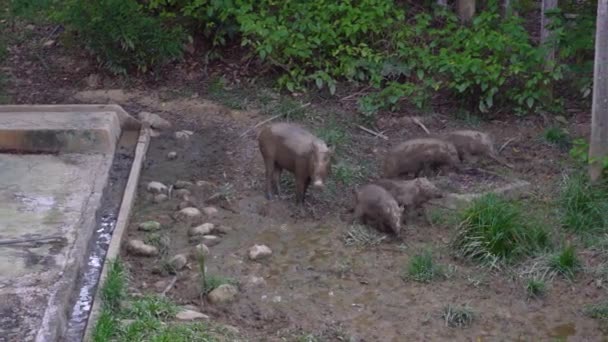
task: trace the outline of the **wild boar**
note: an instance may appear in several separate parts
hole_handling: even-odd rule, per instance
[[[405,181],[400,180],[382,179],[375,181],[373,184],[380,186],[389,192],[395,199],[400,206],[404,207],[404,213],[411,215],[421,208],[423,204],[424,204],[430,200],[443,197],[442,191],[426,178],[423,177]]]
[[[368,184],[360,188],[355,191],[355,206],[353,218],[355,221],[360,219],[363,223],[372,225],[377,229],[387,232],[391,232],[398,236],[400,235],[401,227],[401,217],[403,212],[403,208],[399,206],[397,202],[390,193],[380,186],[373,184]]]
[[[460,171],[460,161],[458,157],[458,152],[453,144],[436,138],[418,138],[406,141],[390,149],[384,160],[383,169],[383,174],[385,178],[394,178],[411,174],[416,178],[420,175],[422,171],[427,171],[431,168],[435,169],[446,165]]]
[[[486,156],[503,165],[510,167],[512,166],[499,158],[491,138],[487,133],[473,130],[459,130],[448,133],[444,136],[444,140],[453,144],[457,149],[459,157],[462,162],[469,161],[475,162],[478,156]]]

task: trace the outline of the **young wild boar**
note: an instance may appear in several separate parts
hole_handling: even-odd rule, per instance
[[[258,137],[259,148],[265,163],[266,173],[266,197],[271,200],[274,194],[279,195],[279,183],[280,175],[283,169],[290,171],[295,175],[296,185],[296,197],[297,203],[302,204],[308,187],[311,181],[314,187],[323,188],[330,169],[332,150],[320,139],[298,125],[287,123],[274,123],[262,129]]]
[[[494,146],[493,141],[487,133],[471,130],[461,130],[448,133],[444,137],[445,140],[453,144],[457,150],[461,161],[474,161],[474,157],[481,156],[486,156],[504,165],[509,166],[507,163],[499,158]]]
[[[372,225],[379,230],[391,232],[399,236],[401,228],[401,217],[403,212],[403,208],[399,206],[397,202],[390,193],[380,186],[372,184],[368,184],[360,188],[355,191],[355,201],[354,220],[361,220],[363,223]]]
[[[389,192],[395,199],[400,206],[403,206],[405,211],[409,214],[411,214],[420,208],[422,205],[430,200],[443,197],[443,193],[431,182],[425,177],[406,181],[386,179],[381,179],[374,182],[376,185],[380,186]]]
[[[406,141],[396,146],[389,151],[384,161],[383,168],[383,173],[385,178],[395,178],[413,173],[414,177],[418,177],[422,171],[431,168],[435,169],[444,165],[447,165],[458,170],[460,169],[460,163],[457,150],[453,144],[436,138],[419,138]]]

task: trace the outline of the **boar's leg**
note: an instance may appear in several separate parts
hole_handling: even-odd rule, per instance
[[[280,177],[282,172],[282,168],[279,166],[275,164],[273,170],[272,180],[273,184],[273,189],[274,193],[278,196],[280,196],[281,191],[280,190]]]
[[[304,202],[305,195],[308,187],[310,183],[310,178],[302,175],[296,175],[296,200],[298,204],[303,204]]]
[[[265,162],[266,174],[266,197],[268,200],[272,200],[273,196],[273,187],[274,189],[273,180],[273,174],[275,170],[274,160],[268,160]]]

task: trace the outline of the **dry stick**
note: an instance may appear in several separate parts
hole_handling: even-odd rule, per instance
[[[358,128],[364,131],[377,137],[381,138],[385,140],[389,140],[389,138],[383,134],[381,133],[376,132],[360,125],[357,125]]]
[[[418,118],[414,117],[413,116],[412,121],[415,123],[419,126],[429,135],[430,135],[430,131],[427,128]]]
[[[172,289],[175,284],[177,280],[177,276],[174,276],[173,278],[166,288],[162,291],[161,296],[165,297],[167,293]]]
[[[239,136],[239,138],[243,138],[246,134],[260,126],[277,118],[283,116],[300,109],[307,107],[311,105],[310,101],[309,103],[304,104],[297,108],[295,108],[284,113],[281,113],[269,118],[262,121],[252,127],[248,129]]]
[[[509,139],[499,148],[498,153],[499,155],[506,147],[506,146],[516,139],[517,138],[513,137]]]
[[[62,236],[51,236],[49,237],[27,238],[20,239],[0,240],[0,245],[3,246],[17,244],[25,243],[38,242],[47,241],[49,242],[56,241],[64,239],[64,237]]]

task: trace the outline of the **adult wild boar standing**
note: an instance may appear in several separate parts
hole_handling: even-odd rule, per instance
[[[296,202],[302,205],[308,186],[312,183],[315,188],[322,188],[330,170],[332,151],[324,141],[315,136],[299,125],[288,123],[274,123],[262,129],[258,137],[259,148],[265,163],[266,175],[266,198],[271,199],[280,192],[279,183],[280,176],[283,169],[290,171],[295,175],[296,185]]]
[[[383,173],[385,178],[395,178],[412,174],[415,178],[419,176],[423,170],[440,167],[446,165],[460,170],[460,162],[456,148],[452,143],[434,138],[418,138],[408,140],[390,149],[384,161],[383,168]]]

